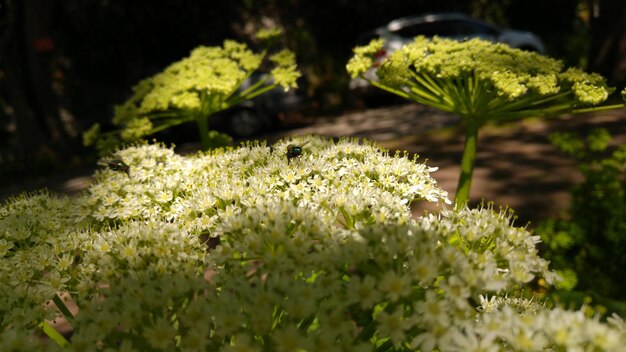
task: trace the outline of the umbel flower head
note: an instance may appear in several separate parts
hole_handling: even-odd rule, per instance
[[[512,48],[504,44],[496,44],[480,39],[461,41],[439,38],[428,39],[420,35],[413,42],[396,51],[382,63],[376,72],[379,80],[376,85],[422,104],[433,106],[459,115],[480,124],[492,119],[506,119],[559,114],[604,102],[613,90],[607,86],[604,78],[598,74],[588,73],[576,68],[565,68],[562,62],[536,53]],[[367,46],[354,49],[355,56],[349,61],[347,68],[352,77],[362,76],[372,66],[374,53],[381,49],[384,43],[381,39],[373,41]]]
[[[207,137],[208,119],[212,114],[238,104],[279,86],[286,90],[297,87],[296,81],[300,75],[296,66],[295,55],[286,49],[269,56],[272,68],[268,75],[252,76],[259,68],[267,56],[267,48],[256,54],[245,44],[230,40],[225,40],[222,46],[200,46],[192,50],[189,56],[166,67],[163,71],[141,81],[133,88],[133,95],[123,104],[116,106],[112,123],[122,129],[117,132],[123,142],[131,142],[181,123],[192,121],[198,122],[202,139]],[[101,149],[110,148],[112,144],[110,135],[99,135],[99,127],[95,126],[85,134],[84,142],[88,145],[96,143]],[[267,30],[258,33],[259,41],[268,42],[281,32]],[[250,87],[241,91],[240,87],[247,79],[251,80]]]
[[[562,62],[536,53],[511,48],[504,44],[496,44],[479,39],[460,41],[438,38],[428,39],[421,36],[390,55],[376,70],[377,80],[369,80],[373,85],[410,100],[460,115],[465,127],[465,144],[455,202],[457,206],[463,206],[468,202],[477,145],[478,129],[488,121],[500,121],[535,116],[552,116],[561,114],[621,108],[624,104],[597,106],[606,101],[613,89],[608,87],[603,77],[597,74],[590,74],[576,68],[565,69]],[[354,57],[347,63],[347,69],[352,77],[365,77],[365,72],[372,69],[373,55],[383,47],[384,41],[378,38],[366,46],[354,48]]]

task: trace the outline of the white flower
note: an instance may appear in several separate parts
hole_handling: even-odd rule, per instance
[[[399,275],[393,271],[387,271],[383,276],[379,282],[378,287],[380,291],[384,292],[387,298],[394,302],[408,295],[411,291],[411,283],[408,277],[403,275]]]
[[[394,312],[390,314],[382,310],[376,317],[377,323],[378,321],[381,337],[389,336],[396,347],[400,347],[405,338],[405,331],[409,330],[415,323],[403,317],[403,312],[401,307],[397,307]]]
[[[347,294],[348,292],[348,302],[353,303],[357,303],[364,309],[369,309],[381,301],[383,295],[376,287],[376,279],[369,275],[361,279],[355,276],[351,277],[348,287]]]
[[[165,349],[173,347],[175,342],[175,331],[172,325],[164,319],[161,318],[156,320],[155,324],[144,329],[143,335],[151,346],[158,349]]]
[[[439,297],[431,290],[426,291],[426,296],[424,301],[418,301],[415,305],[415,311],[421,316],[420,319],[430,325],[437,327],[447,326],[449,319],[448,313],[450,308],[447,302]]]

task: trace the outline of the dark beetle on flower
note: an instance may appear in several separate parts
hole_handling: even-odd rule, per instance
[[[294,158],[302,156],[302,147],[308,143],[308,141],[306,142],[300,146],[292,145],[294,144],[289,144],[287,147],[287,153],[286,153],[288,164],[289,164],[291,159]]]
[[[108,162],[107,165],[111,170],[125,172],[128,176],[129,174],[130,167],[123,161],[119,159],[115,159]]]

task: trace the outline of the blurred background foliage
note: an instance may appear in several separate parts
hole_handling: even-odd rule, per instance
[[[623,269],[626,265],[626,184],[626,144],[610,145],[613,139],[607,129],[593,129],[583,136],[570,132],[550,135],[551,142],[567,155],[575,159],[583,178],[571,191],[572,199],[569,209],[558,218],[546,219],[539,223],[535,231],[542,241],[541,247],[542,257],[550,260],[552,268],[560,272],[565,280],[555,294],[556,300],[573,307],[579,307],[585,303],[591,306],[599,306],[598,311],[616,312],[622,316],[626,316],[626,282],[623,278]]]
[[[344,68],[359,35],[398,17],[436,11],[459,11],[496,25],[535,32],[545,41],[549,55],[605,75],[614,85],[626,82],[626,3],[607,0],[436,0],[365,0],[359,1],[337,0],[238,0],[220,1],[160,0],[147,3],[116,0],[0,0],[0,170],[0,182],[15,176],[76,164],[89,155],[80,143],[80,133],[95,121],[105,121],[111,119],[114,105],[123,102],[131,93],[130,88],[139,80],[160,71],[170,63],[181,58],[197,45],[220,45],[225,38],[247,42],[259,27],[280,26],[286,34],[282,45],[295,51],[304,77],[301,88],[312,101],[311,114],[335,112],[349,107],[354,103],[347,88],[349,78]]]

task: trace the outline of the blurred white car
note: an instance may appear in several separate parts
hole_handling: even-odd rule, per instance
[[[372,39],[381,38],[385,40],[384,48],[376,54],[376,62],[380,63],[392,52],[413,41],[415,37],[422,35],[428,37],[439,37],[460,40],[479,38],[493,42],[504,43],[514,48],[542,53],[546,50],[540,38],[529,32],[507,29],[501,29],[470,17],[461,13],[433,13],[416,16],[406,17],[393,20],[386,25],[375,29],[361,36],[358,40],[357,45],[367,45]],[[357,77],[350,82],[350,88],[355,89],[368,87],[370,83]],[[367,78],[375,78],[375,70],[371,70],[366,73]]]

